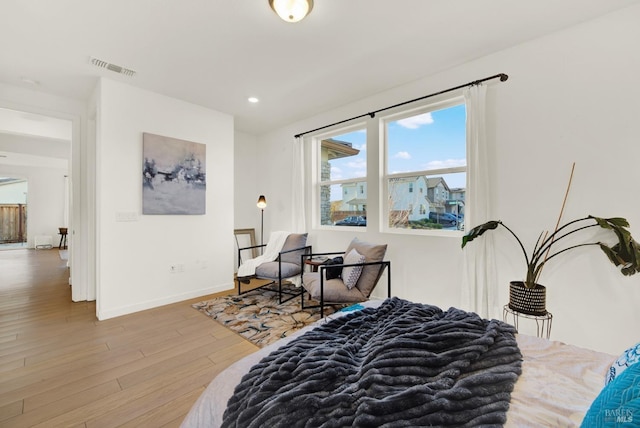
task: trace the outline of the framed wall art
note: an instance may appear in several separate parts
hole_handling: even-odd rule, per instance
[[[143,190],[142,213],[146,215],[200,215],[206,213],[206,145],[179,139],[147,133],[143,133],[143,145],[142,186]]]

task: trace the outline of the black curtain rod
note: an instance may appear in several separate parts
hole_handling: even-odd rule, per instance
[[[347,122],[368,116],[374,118],[377,113],[415,102],[442,94],[460,89],[465,87],[479,84],[489,80],[499,78],[502,83],[508,79],[508,74],[501,73],[492,76],[470,82],[434,93],[417,98],[380,109],[364,114],[343,120],[295,135],[295,139],[304,135],[327,128]]]

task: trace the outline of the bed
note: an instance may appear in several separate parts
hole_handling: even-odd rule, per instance
[[[230,366],[216,377],[199,398],[182,423],[182,428],[230,426],[408,426],[442,425],[457,426],[579,426],[593,402],[603,389],[605,377],[615,360],[615,356],[545,339],[519,334],[508,324],[495,320],[483,320],[476,315],[452,308],[444,311],[434,306],[417,304],[393,297],[382,301],[371,301],[348,308],[261,349]],[[386,322],[384,333],[363,337]],[[354,339],[341,336],[345,330],[356,331]],[[358,352],[365,356],[364,361],[352,362]],[[430,321],[416,323],[416,317],[422,317]],[[433,361],[434,367],[424,367],[425,361]],[[348,372],[351,366],[358,366],[357,372]],[[368,349],[375,341],[375,352]]]

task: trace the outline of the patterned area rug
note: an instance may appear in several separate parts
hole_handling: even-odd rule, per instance
[[[259,347],[263,347],[279,339],[290,335],[299,329],[320,319],[319,309],[309,309],[301,310],[299,297],[293,299],[282,304],[278,304],[278,292],[266,289],[257,289],[242,295],[233,295],[220,297],[210,300],[192,304],[193,308],[197,309],[228,328],[241,335]],[[331,306],[327,305],[324,310],[326,316],[342,308],[342,305]]]

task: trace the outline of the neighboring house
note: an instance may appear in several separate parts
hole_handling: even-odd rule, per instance
[[[427,194],[428,198],[432,203],[432,211],[440,213],[446,212],[446,203],[450,198],[450,189],[443,177],[433,177],[427,179]]]
[[[391,187],[389,191],[389,197],[392,202],[390,205],[392,209],[391,217],[395,217],[403,213],[404,221],[415,221],[427,218],[430,211],[431,203],[430,198],[428,198],[428,183],[424,176],[412,177],[393,179]]]
[[[447,212],[464,216],[465,212],[465,204],[466,188],[453,188],[455,189],[450,189],[449,194],[450,199],[447,202]]]
[[[465,189],[461,188],[451,190],[443,177],[428,178],[424,176],[393,179],[389,197],[392,201],[390,215],[398,221],[416,221],[427,218],[430,212],[464,214],[464,203]],[[334,211],[348,212],[353,211],[366,212],[367,195],[365,182],[355,182],[342,185],[342,201],[334,201]]]
[[[367,189],[366,182],[356,182],[342,185],[342,203],[340,206],[340,211],[366,211],[367,197]]]

